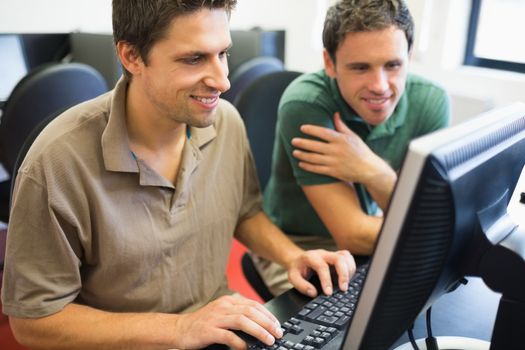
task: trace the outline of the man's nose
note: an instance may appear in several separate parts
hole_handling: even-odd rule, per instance
[[[382,94],[386,91],[388,90],[388,76],[384,70],[383,69],[379,69],[379,70],[373,72],[369,85],[369,90],[373,92],[378,94]]]
[[[227,62],[218,58],[211,62],[204,81],[206,85],[221,92],[228,91],[231,85],[228,77],[228,69]]]

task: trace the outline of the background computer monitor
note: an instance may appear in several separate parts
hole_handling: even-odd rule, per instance
[[[285,30],[264,30],[260,28],[254,28],[249,30],[231,30],[232,46],[229,51],[228,64],[230,75],[245,62],[256,57],[267,56],[277,58],[285,63]]]
[[[62,62],[69,53],[70,49],[69,40],[69,33],[20,33],[18,36],[22,42],[29,71],[35,68],[45,64]]]
[[[502,295],[492,339],[493,349],[504,348],[509,344],[523,344],[521,325],[525,319],[525,207],[525,174],[520,179],[525,163],[525,104],[518,103],[508,107],[491,111],[462,124],[433,133],[411,142],[383,225],[344,345],[343,349],[387,349],[407,330],[421,312],[427,310],[438,297],[456,288],[463,276],[481,276],[488,286]],[[515,215],[512,210],[521,211],[521,215]],[[521,183],[515,192],[519,178]]]
[[[28,68],[25,53],[19,36],[14,34],[2,34],[0,37],[0,101],[6,101],[15,86],[28,72]]]
[[[87,64],[93,67],[100,72],[106,81],[108,87],[113,88],[122,74],[122,68],[116,52],[113,35],[110,33],[99,33],[77,32],[70,33],[71,55],[71,61]]]

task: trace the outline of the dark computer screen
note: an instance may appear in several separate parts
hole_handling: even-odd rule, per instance
[[[113,35],[109,33],[97,33],[75,32],[70,34],[71,54],[72,61],[87,64],[91,66],[100,72],[106,81],[108,87],[113,88],[121,76],[122,72],[120,62],[117,56],[114,42]]]
[[[18,35],[12,34],[0,34],[0,102],[6,101],[16,84],[27,74],[28,70],[24,49],[21,41]]]
[[[255,28],[251,30],[231,30],[232,46],[229,51],[228,64],[230,75],[245,62],[256,57],[266,56],[278,58],[281,62],[285,63],[285,31],[281,30],[264,30],[259,28]]]
[[[427,310],[441,295],[455,289],[464,276],[481,276],[489,287],[502,294],[498,316],[492,338],[494,349],[498,349],[495,343],[515,344],[520,332],[511,323],[522,324],[525,316],[509,310],[524,310],[525,300],[525,220],[523,215],[525,204],[525,174],[521,179],[518,196],[515,190],[525,165],[525,103],[516,103],[511,106],[491,111],[459,125],[436,132],[411,142],[371,260],[369,269],[343,348],[348,349],[388,349],[410,326],[419,314]],[[522,214],[516,216],[510,208],[518,207]]]

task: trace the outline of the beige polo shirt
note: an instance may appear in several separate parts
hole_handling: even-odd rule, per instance
[[[70,302],[82,303],[99,309],[118,312],[182,312],[194,310],[220,295],[228,293],[225,275],[233,233],[237,223],[261,211],[261,199],[253,161],[243,124],[236,110],[224,100],[219,103],[215,124],[206,128],[190,128],[191,133],[183,151],[183,159],[175,187],[139,159],[135,159],[129,148],[124,111],[127,82],[122,79],[113,91],[70,109],[49,124],[32,146],[17,176],[13,207],[9,225],[2,296],[4,313],[20,317],[40,317],[57,312]]]

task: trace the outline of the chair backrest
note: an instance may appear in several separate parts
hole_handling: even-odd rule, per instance
[[[250,59],[241,64],[235,71],[231,72],[230,81],[231,85],[230,89],[220,96],[233,104],[240,93],[252,82],[258,78],[269,73],[284,70],[284,65],[282,61],[275,57],[266,56],[263,56]]]
[[[10,194],[10,202],[12,197],[12,196],[16,178],[19,169],[27,153],[35,140],[44,128],[54,119],[65,110],[60,110],[43,119],[38,125],[36,125],[26,138],[20,148],[12,170],[13,172],[10,179],[11,183]]]
[[[243,119],[247,130],[248,137],[254,157],[261,188],[264,189],[268,180],[271,171],[272,155],[279,101],[283,92],[288,85],[302,73],[294,71],[280,71],[267,74],[255,80],[240,93],[235,104]]]
[[[12,175],[15,163],[19,152],[27,137],[38,124],[49,116],[79,103],[95,97],[107,91],[107,85],[100,73],[88,65],[77,63],[56,63],[39,67],[32,71],[17,84],[6,103],[0,123],[0,143],[2,162],[7,171]]]

